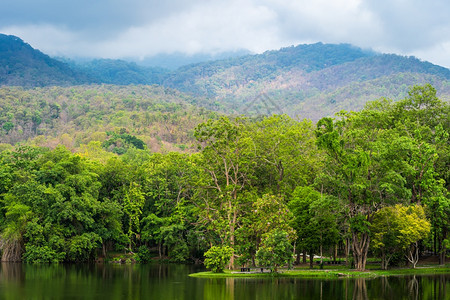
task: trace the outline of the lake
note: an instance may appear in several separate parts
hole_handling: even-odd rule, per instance
[[[239,278],[209,279],[188,277],[188,274],[204,270],[202,266],[186,265],[163,265],[157,264],[135,265],[102,264],[60,265],[32,265],[9,263],[2,263],[0,270],[0,299],[102,299],[106,300],[119,299],[212,299],[216,300],[247,299],[393,299],[450,299],[450,274],[425,276],[409,276],[369,279],[343,279],[329,280],[266,278],[262,279],[248,278]]]

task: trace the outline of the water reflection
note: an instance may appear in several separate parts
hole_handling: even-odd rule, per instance
[[[187,277],[188,274],[200,270],[198,266],[170,265],[117,265],[113,264],[85,265],[29,265],[14,263],[3,263],[0,267],[0,299],[181,299],[210,299],[219,300],[252,299],[264,300],[271,299],[353,299],[357,300],[370,299],[450,299],[450,275],[391,277],[383,277],[372,279],[303,280],[299,279],[275,278],[204,279]]]

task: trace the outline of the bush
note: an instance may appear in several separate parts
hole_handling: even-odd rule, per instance
[[[227,246],[212,246],[205,254],[205,259],[204,263],[206,267],[215,273],[222,273],[229,262],[233,253],[233,249]]]
[[[138,251],[135,256],[136,261],[140,263],[146,263],[150,261],[151,259],[151,255],[150,251],[147,246],[143,245],[138,248]]]
[[[63,252],[58,252],[51,248],[47,246],[41,246],[43,247],[32,245],[27,245],[25,253],[23,255],[23,260],[28,263],[55,263],[62,262],[64,259],[66,254]]]
[[[174,245],[172,249],[169,250],[169,255],[171,263],[172,262],[181,263],[186,262],[186,261],[189,256],[189,249],[187,245],[184,241],[180,241],[180,242]]]

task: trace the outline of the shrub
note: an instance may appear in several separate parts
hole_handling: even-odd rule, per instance
[[[217,273],[222,273],[229,262],[233,253],[233,249],[227,246],[212,246],[205,254],[205,259],[204,263],[207,268],[212,270],[212,272]]]

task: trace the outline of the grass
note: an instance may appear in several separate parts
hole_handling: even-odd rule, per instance
[[[349,269],[344,266],[333,266],[333,268],[325,269],[304,269],[282,270],[278,273],[233,273],[229,270],[227,270],[223,273],[214,273],[209,271],[190,274],[191,277],[206,278],[271,278],[275,277],[284,278],[315,278],[320,279],[343,278],[373,278],[381,276],[393,276],[416,275],[439,274],[450,274],[450,264],[443,266],[438,266],[434,265],[430,266],[420,266],[415,269],[409,268],[401,268],[385,270],[377,269],[369,269],[365,271],[357,271]]]

